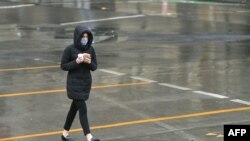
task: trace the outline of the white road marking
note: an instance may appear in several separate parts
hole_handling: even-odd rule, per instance
[[[4,6],[0,6],[0,9],[5,9],[18,8],[25,7],[34,6],[34,4],[25,4],[21,5],[14,5]]]
[[[135,76],[131,76],[130,78],[143,81],[152,82],[157,82],[157,81],[145,78]]]
[[[169,13],[159,13],[147,14],[150,16],[165,16],[163,17],[167,16],[172,17],[177,17],[177,14],[176,13],[172,13],[168,12]]]
[[[189,88],[188,88],[175,85],[164,83],[158,83],[159,85],[164,86],[165,86],[178,89],[183,90],[193,90]]]
[[[89,20],[79,21],[73,22],[63,23],[59,24],[63,26],[68,25],[72,25],[82,23],[98,22],[103,21],[116,20],[123,19],[134,18],[143,17],[146,15],[133,15],[131,16],[125,16],[115,17],[107,18],[99,19]]]
[[[119,75],[126,75],[123,73],[117,72],[105,69],[99,69],[99,71],[100,71],[112,74],[117,75],[121,76]]]
[[[245,101],[238,99],[232,99],[234,100],[230,100],[230,101],[243,104],[246,105],[250,105],[250,102]]]
[[[229,97],[221,95],[213,93],[212,93],[201,91],[192,91],[195,93],[205,95],[214,97],[222,99],[228,98]]]

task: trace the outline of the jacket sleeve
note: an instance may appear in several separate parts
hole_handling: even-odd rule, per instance
[[[76,60],[71,60],[71,50],[70,46],[66,48],[63,53],[61,60],[61,69],[65,71],[69,71],[77,68],[80,66],[76,63]]]
[[[93,47],[93,51],[91,55],[91,64],[90,62],[89,67],[91,71],[95,71],[97,68],[97,59],[94,48]]]

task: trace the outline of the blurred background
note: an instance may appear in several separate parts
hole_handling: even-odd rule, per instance
[[[73,34],[75,26],[81,24],[87,27],[93,32],[94,38],[93,45],[97,54],[98,64],[98,71],[92,72],[93,82],[90,98],[87,102],[90,123],[93,134],[102,140],[111,141],[115,140],[124,141],[174,141],[223,141],[223,128],[224,124],[250,124],[249,118],[250,102],[249,91],[250,75],[250,17],[249,0],[0,0],[0,7],[0,141],[17,140],[34,141],[59,140],[62,129],[71,101],[67,98],[65,89],[67,72],[61,70],[59,66],[63,50],[69,45],[73,43]],[[85,140],[77,116],[72,126],[71,135],[75,140]]]

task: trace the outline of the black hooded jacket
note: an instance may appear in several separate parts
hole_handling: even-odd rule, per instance
[[[87,100],[89,97],[90,92],[92,83],[92,77],[90,71],[95,71],[97,68],[97,61],[95,51],[93,47],[92,46],[93,36],[90,30],[87,28],[83,26],[78,26],[75,28],[74,35],[74,44],[70,45],[66,47],[63,53],[61,61],[61,66],[62,70],[67,71],[68,71],[67,80],[67,94],[70,99],[83,100]],[[76,61],[77,58],[79,53],[89,53],[91,56],[91,62],[90,64],[84,63],[77,64]],[[87,33],[88,35],[88,40],[87,45],[84,46],[80,43],[83,33]]]

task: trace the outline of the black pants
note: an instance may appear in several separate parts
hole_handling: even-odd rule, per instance
[[[66,121],[64,127],[65,130],[69,131],[70,129],[77,112],[79,109],[79,116],[81,125],[83,129],[85,137],[89,132],[90,134],[89,122],[88,124],[87,110],[87,106],[84,100],[73,100],[71,104],[71,106],[67,116]]]

